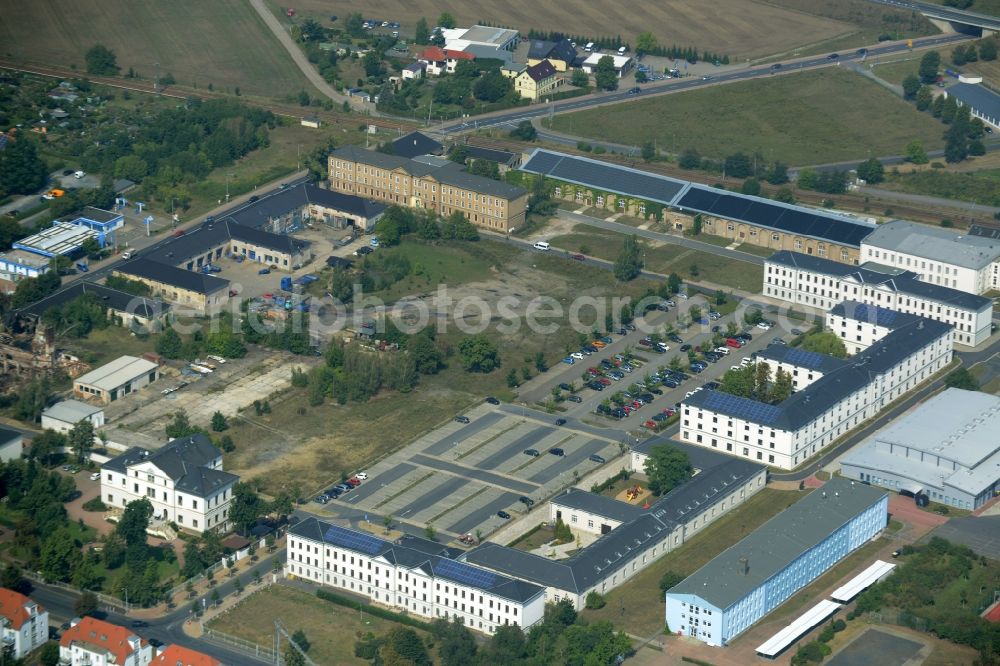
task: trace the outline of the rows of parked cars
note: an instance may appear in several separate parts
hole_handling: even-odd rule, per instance
[[[325,504],[332,500],[336,499],[361,485],[362,482],[368,479],[367,473],[363,472],[359,472],[343,482],[332,487],[314,498],[314,502],[321,504]]]

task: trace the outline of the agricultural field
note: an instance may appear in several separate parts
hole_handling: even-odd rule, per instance
[[[13,0],[0,0],[0,56],[33,63],[76,67],[83,72],[85,51],[98,42],[113,50],[124,75],[130,67],[146,79],[154,77],[158,62],[160,76],[170,72],[180,85],[232,91],[239,86],[241,93],[266,97],[280,97],[310,88],[290,57],[262,22],[249,3],[238,0],[214,0],[210,3],[187,0],[165,3],[148,0],[57,0],[24,3]]]
[[[777,160],[792,165],[810,165],[857,159],[866,155],[898,154],[908,142],[918,137],[927,150],[942,147],[942,124],[929,115],[920,112],[873,81],[837,67],[732,84],[559,115],[544,122],[558,131],[593,139],[607,139],[637,146],[650,140],[671,153],[693,147],[706,157],[720,158],[738,151],[760,154],[767,161]]]
[[[976,0],[966,9],[969,11],[989,15],[995,15],[1000,16],[1000,0]],[[946,0],[927,0],[936,4],[947,5]]]
[[[625,41],[634,43],[636,34],[652,31],[662,45],[685,45],[726,54],[739,60],[754,58],[829,39],[856,31],[857,27],[847,22],[751,0],[722,0],[709,4],[670,0],[657,3],[614,4],[592,0],[574,0],[570,5],[538,3],[530,0],[510,0],[502,5],[483,0],[462,3],[451,1],[442,3],[429,0],[400,3],[389,0],[346,0],[336,5],[338,21],[356,11],[367,17],[402,22],[402,36],[412,35],[415,22],[424,16],[432,25],[443,11],[452,14],[460,27],[482,21],[516,28],[526,34],[529,29],[554,30],[587,36],[620,35]],[[332,5],[321,0],[305,0],[294,7],[298,16],[311,16],[329,21]],[[270,0],[268,5],[277,10],[280,4]]]

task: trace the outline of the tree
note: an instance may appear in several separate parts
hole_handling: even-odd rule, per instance
[[[753,396],[755,384],[755,374],[753,365],[749,365],[736,369],[730,369],[723,375],[719,389],[722,392],[742,397],[749,398]]]
[[[760,183],[756,178],[750,177],[744,181],[741,187],[741,192],[748,195],[759,196],[762,190]]]
[[[85,55],[86,69],[89,74],[101,76],[113,76],[117,74],[120,68],[117,64],[116,56],[114,52],[101,44],[96,44],[87,51]]]
[[[352,13],[347,18],[345,22],[345,29],[347,30],[348,34],[354,37],[361,37],[365,35],[364,20],[363,16],[359,13]]]
[[[823,331],[807,334],[803,339],[800,348],[807,351],[811,351],[832,356],[843,359],[847,357],[847,352],[844,343],[836,334],[831,331]]]
[[[593,590],[586,595],[585,603],[586,609],[596,610],[602,608],[606,605],[606,601],[603,595]]]
[[[240,532],[244,533],[250,529],[264,512],[266,507],[263,501],[249,484],[244,482],[237,482],[233,488],[233,496],[230,507],[230,518]]]
[[[436,374],[441,366],[441,353],[427,334],[423,333],[419,333],[408,338],[406,345],[407,353],[413,357],[417,372],[421,374]]]
[[[967,52],[963,44],[953,48],[951,55],[951,62],[956,66],[961,66],[967,63]]]
[[[928,162],[928,158],[927,154],[919,140],[913,139],[906,147],[906,159],[910,162],[916,164],[924,164]]]
[[[659,496],[664,495],[691,477],[693,468],[686,453],[672,446],[665,445],[653,447],[650,451],[650,455],[644,466],[644,470],[649,480],[649,486],[654,495]]]
[[[902,82],[902,86],[904,94],[904,98],[908,100],[912,100],[916,98],[916,96],[922,85],[919,77],[913,73],[905,77]]]
[[[614,60],[610,55],[606,55],[600,58],[594,71],[595,84],[598,89],[609,91],[617,89],[619,80],[614,65]]]
[[[766,175],[766,179],[770,184],[777,185],[786,184],[789,180],[787,166],[780,162],[774,162]]]
[[[92,422],[88,419],[83,419],[75,424],[68,434],[67,438],[69,447],[74,453],[78,463],[83,463],[87,458],[94,444],[94,427]]]
[[[496,102],[510,93],[513,89],[512,79],[505,77],[497,70],[493,70],[478,78],[473,86],[473,94],[477,99],[488,102]]]
[[[439,15],[438,20],[438,26],[445,29],[451,29],[455,28],[456,24],[456,20],[450,13],[444,12]]]
[[[929,86],[921,85],[916,95],[916,107],[918,111],[927,111],[931,106],[934,100],[932,88]]]
[[[391,663],[390,659],[398,659],[397,664],[411,664],[415,666],[431,666],[432,662],[422,639],[414,630],[407,627],[398,627],[390,632],[387,637],[387,641],[382,651],[383,660],[387,666]]]
[[[311,645],[304,632],[302,629],[297,629],[292,635],[291,639],[303,652],[308,653],[310,649]]]
[[[322,41],[326,39],[326,30],[314,18],[307,18],[298,26],[302,41]]]
[[[986,39],[981,42],[979,48],[979,58],[983,61],[993,61],[997,59],[997,43],[996,39]]]
[[[488,373],[500,366],[500,361],[496,345],[485,334],[477,334],[464,338],[459,344],[459,352],[463,366],[468,372]]]
[[[750,157],[740,151],[725,158],[724,167],[725,175],[737,178],[746,178],[753,175],[753,165]]]
[[[573,70],[571,77],[571,84],[578,88],[585,88],[589,86],[590,80],[588,74],[581,69],[578,68]]]
[[[965,367],[960,367],[947,375],[945,379],[945,385],[950,388],[957,388],[972,391],[977,391],[980,387],[979,383],[975,376]]]
[[[698,169],[701,165],[702,160],[699,152],[693,148],[688,148],[683,150],[678,160],[678,165],[680,168],[689,170]]]
[[[132,501],[127,504],[115,529],[115,535],[124,542],[126,565],[134,572],[144,568],[148,554],[146,531],[153,513],[153,506],[147,498]]]
[[[501,177],[498,163],[487,159],[481,158],[473,161],[469,169],[469,173],[479,176],[488,178],[499,181]],[[436,224],[433,228],[437,229]]]
[[[46,183],[48,171],[44,162],[38,155],[35,143],[24,133],[19,133],[16,139],[8,142],[5,150],[0,151],[0,196],[5,196],[9,194],[29,194],[36,191]],[[0,245],[0,249],[8,249],[11,235],[8,231],[4,244]],[[15,229],[17,237],[27,235]],[[12,221],[15,228],[19,225]]]
[[[81,617],[86,616],[94,616],[98,610],[98,600],[96,594],[90,591],[84,591],[74,604],[74,611],[76,615]]]
[[[39,653],[39,659],[41,666],[58,666],[60,659],[60,648],[58,642],[49,641],[43,645]]]
[[[524,120],[519,122],[518,126],[509,133],[509,136],[524,141],[534,141],[537,136],[537,131],[530,120]]]
[[[466,666],[473,663],[477,652],[477,644],[471,632],[465,626],[458,617],[453,617],[450,622],[442,617],[432,621],[431,632],[436,640],[438,648],[438,655],[442,666]]]
[[[638,276],[641,272],[643,265],[641,257],[641,250],[637,236],[634,234],[625,238],[622,249],[617,258],[614,264],[614,274],[616,279],[622,282],[626,282],[631,280]]]
[[[636,52],[639,56],[654,52],[658,47],[658,42],[655,36],[650,32],[643,32],[638,35],[636,39]]]
[[[863,180],[870,184],[876,184],[884,181],[884,167],[880,161],[875,157],[871,157],[858,165],[856,170],[858,178]]]
[[[417,45],[425,45],[429,43],[430,39],[430,32],[426,18],[422,17],[416,22],[415,29],[415,35],[414,40]]]
[[[673,294],[677,294],[679,292],[682,285],[682,280],[677,273],[671,272],[668,277],[667,284],[669,293]]]
[[[941,59],[940,54],[936,51],[928,51],[922,58],[919,65],[918,74],[922,82],[926,84],[931,84],[936,82]]]
[[[659,583],[659,587],[661,594],[665,594],[670,589],[674,587],[684,580],[685,577],[673,571],[667,570],[661,577]]]
[[[375,50],[371,50],[362,58],[362,62],[366,75],[370,78],[377,78],[383,76],[386,71],[379,52]]]
[[[191,425],[185,412],[176,412],[174,415],[174,420],[165,427],[165,433],[169,438],[174,439],[188,436],[200,432],[199,429]]]
[[[774,383],[770,392],[768,401],[773,404],[777,404],[788,398],[793,393],[793,379],[790,373],[780,368],[776,371]]]
[[[47,536],[41,546],[39,558],[39,569],[44,577],[48,581],[69,582],[74,569],[81,558],[79,547],[66,527],[59,527]]]
[[[228,423],[225,416],[219,411],[215,411],[211,420],[211,427],[214,432],[221,432],[229,428]]]
[[[652,161],[656,156],[656,149],[654,143],[651,141],[644,143],[641,148],[641,157],[646,161]]]
[[[285,666],[305,666],[306,662],[302,654],[292,645],[288,645],[285,649],[284,654],[284,662]],[[217,589],[212,591],[217,593]]]
[[[475,241],[479,239],[478,229],[471,223],[463,212],[456,210],[447,216],[442,222],[440,226],[440,234],[442,238],[454,240]]]

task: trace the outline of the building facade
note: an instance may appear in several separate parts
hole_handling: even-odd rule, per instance
[[[148,642],[124,627],[87,616],[73,620],[72,626],[64,632],[60,638],[60,666],[148,666],[153,660],[153,648]]]
[[[48,613],[45,608],[27,596],[6,588],[0,588],[0,622],[4,646],[9,646],[11,656],[15,659],[21,659],[48,641]]]
[[[971,294],[980,294],[1000,288],[1000,240],[899,220],[894,220],[880,226],[863,241],[861,248],[861,262],[872,262],[912,273],[921,281]]]
[[[726,645],[849,554],[883,531],[888,519],[888,495],[883,491],[835,477],[829,482],[772,519],[667,592],[665,596],[665,622],[672,632],[697,639],[709,645],[719,647]]]
[[[919,280],[915,274],[870,263],[857,267],[799,253],[782,251],[765,260],[763,294],[772,298],[827,311],[842,301],[849,300],[947,323],[954,328],[954,343],[973,348],[984,342],[991,334],[992,302],[987,298]]]
[[[849,355],[854,355],[870,347],[896,329],[919,319],[916,315],[896,311],[876,306],[872,306],[854,301],[845,301],[833,307],[826,315],[826,328],[841,339]]]
[[[959,82],[945,89],[944,95],[954,97],[960,106],[968,106],[972,117],[978,118],[986,124],[1000,130],[1000,96],[982,85],[982,77],[976,76],[960,75]]]
[[[908,412],[852,450],[841,461],[841,470],[844,477],[915,496],[923,494],[930,500],[965,510],[975,510],[996,496],[1000,487],[1000,398],[986,393],[950,388]]]
[[[209,314],[221,311],[230,301],[230,284],[228,280],[211,275],[175,267],[168,264],[142,259],[136,259],[114,266],[113,275],[140,282],[150,288],[151,295],[200,314]]]
[[[83,420],[89,420],[96,431],[105,425],[105,416],[102,408],[75,400],[70,399],[58,402],[51,406],[43,409],[41,417],[41,425],[43,429],[50,429],[64,433],[68,432],[79,422]]]
[[[859,353],[847,363],[826,372],[777,405],[773,405],[717,391],[699,391],[684,400],[681,410],[680,441],[787,469],[793,469],[856,427],[877,414],[896,399],[925,381],[950,363],[952,356],[952,328],[945,323],[919,318],[895,329],[878,344]],[[802,351],[800,356],[790,355],[782,359],[794,373],[814,372],[823,355]]]
[[[562,80],[557,77],[557,70],[547,59],[525,69],[514,78],[514,89],[523,98],[538,101],[555,92]]]
[[[122,356],[117,359],[81,376],[74,380],[73,391],[76,396],[94,399],[103,404],[109,404],[156,381],[159,376],[159,368],[156,363],[132,356]]]
[[[291,527],[288,534],[288,553],[285,569],[286,573],[315,583],[349,591],[366,597],[373,603],[426,618],[459,618],[467,628],[492,635],[499,626],[516,625],[526,630],[541,620],[544,612],[545,595],[543,588],[450,559],[443,547],[423,550],[380,539],[369,534],[308,518]]]
[[[331,189],[405,207],[431,209],[444,218],[454,212],[461,212],[476,226],[502,233],[508,233],[524,224],[528,194],[523,188],[469,174],[456,164],[442,160],[443,164],[435,162],[423,162],[365,150],[353,146],[339,149],[329,156],[329,173]]]
[[[454,73],[458,63],[462,61],[473,61],[476,56],[459,50],[445,49],[435,46],[430,46],[425,49],[419,57],[419,62],[423,64],[427,75],[437,76]]]
[[[490,542],[484,543],[462,556],[465,561],[511,577],[523,579],[544,587],[546,603],[568,600],[579,610],[584,608],[589,592],[606,593],[630,580],[667,553],[681,545],[765,487],[767,471],[763,466],[653,437],[632,450],[632,459],[642,464],[652,448],[664,445],[685,449],[698,472],[690,480],[651,504],[636,506],[584,491],[574,489],[553,498],[549,519],[561,519],[573,532],[602,535],[567,559],[557,560]]]
[[[140,499],[147,499],[153,504],[153,521],[168,523],[173,522],[183,529],[199,533],[208,530],[224,532],[229,528],[229,508],[233,495],[233,487],[240,477],[223,470],[222,454],[205,435],[199,433],[188,437],[176,439],[154,452],[134,447],[104,464],[101,470],[101,499],[114,510],[123,510],[128,503]]]

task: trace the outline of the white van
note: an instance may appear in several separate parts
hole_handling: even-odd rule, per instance
[[[585,45],[584,49],[587,53],[592,51],[594,47],[594,43],[593,42],[589,42]]]
[[[534,249],[542,251],[548,251],[550,248],[550,243],[543,241],[539,241],[533,244]]]
[[[624,56],[628,49],[624,46],[619,47],[619,48],[617,52],[619,56]]]
[[[128,250],[127,250],[121,253],[121,255],[122,259],[127,260],[133,257],[132,251]]]

